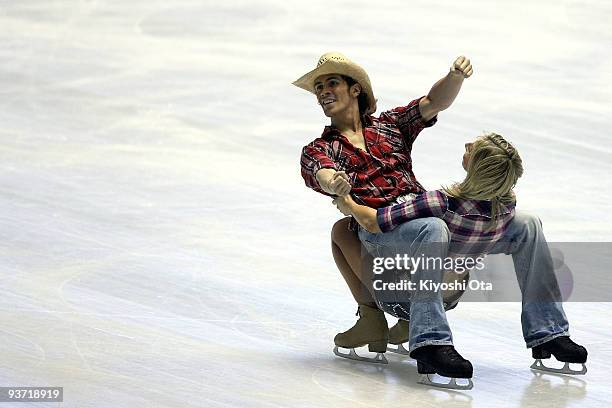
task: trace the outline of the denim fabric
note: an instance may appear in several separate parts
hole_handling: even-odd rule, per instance
[[[450,235],[447,225],[440,218],[420,218],[400,225],[392,231],[385,233],[373,234],[360,228],[359,237],[367,251],[374,257],[394,257],[398,254],[407,254],[411,256],[436,257],[447,257]],[[395,291],[396,300],[385,298],[383,302],[383,311],[391,308],[397,313],[403,310],[409,310],[409,336],[410,352],[419,347],[430,345],[452,345],[452,335],[446,317],[443,305],[441,291],[417,291],[411,291],[412,299],[407,291]],[[404,272],[405,277],[416,282],[422,279],[429,279],[438,283],[442,281],[444,271],[440,269],[427,269],[419,268],[410,277]],[[398,274],[401,279],[403,274]]]
[[[522,295],[522,309],[521,320],[524,339],[528,348],[536,346],[560,336],[568,336],[568,322],[562,307],[560,294],[549,249],[543,234],[541,223],[537,217],[518,211],[502,237],[491,250],[490,254],[503,253],[512,255],[516,275]],[[393,257],[397,254],[407,254],[415,256],[447,257],[450,241],[450,233],[445,223],[440,218],[422,218],[409,221],[386,233],[373,234],[359,227],[359,238],[368,252],[374,257]],[[377,300],[382,309],[395,316],[410,321],[410,351],[420,347],[433,344],[444,345],[452,345],[452,334],[446,318],[440,291],[422,291],[417,289],[410,294],[406,291],[395,291],[395,299],[386,298]],[[416,270],[410,279],[416,282],[424,278],[438,283],[442,281],[444,270],[432,268]]]
[[[561,303],[562,298],[554,272],[554,266],[548,246],[543,233],[541,221],[537,217],[518,211],[501,240],[493,248],[490,254],[503,253],[512,255],[516,275],[522,295],[522,308],[521,319],[523,335],[528,348],[539,345],[560,336],[569,336],[569,324]]]

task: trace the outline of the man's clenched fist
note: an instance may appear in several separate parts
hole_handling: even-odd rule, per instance
[[[469,59],[468,60],[465,56],[461,56],[456,59],[451,68],[450,72],[454,74],[461,74],[464,78],[468,78],[472,75],[473,71],[471,63]]]
[[[350,192],[351,188],[349,176],[343,171],[337,171],[333,169],[323,168],[316,173],[316,178],[323,190],[330,194],[340,196],[346,195]]]
[[[351,186],[349,180],[349,176],[343,171],[339,171],[334,173],[328,185],[329,189],[331,193],[340,196],[344,196],[348,194],[351,190]]]

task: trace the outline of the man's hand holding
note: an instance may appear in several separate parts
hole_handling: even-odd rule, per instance
[[[316,177],[322,189],[326,192],[333,195],[342,196],[346,195],[350,192],[351,188],[349,177],[344,171],[338,171],[325,168],[320,170],[316,173]]]
[[[332,177],[329,184],[329,188],[332,194],[339,196],[346,196],[350,192],[351,188],[349,177],[344,171],[337,171]]]

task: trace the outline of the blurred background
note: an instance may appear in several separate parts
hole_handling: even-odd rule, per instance
[[[299,173],[300,148],[320,135],[328,121],[311,95],[290,83],[315,66],[321,53],[338,50],[366,68],[382,112],[426,94],[460,54],[471,59],[474,69],[453,106],[440,114],[438,124],[422,132],[413,147],[414,174],[430,190],[462,178],[461,158],[464,143],[485,131],[498,132],[517,145],[526,167],[517,189],[519,208],[539,215],[549,242],[607,242],[612,238],[610,209],[612,160],[610,3],[605,1],[408,2],[308,1],[8,1],[0,0],[0,319],[0,385],[64,386],[64,407],[208,407],[243,406],[298,407],[359,406],[540,407],[606,406],[611,397],[605,363],[611,360],[609,303],[566,303],[573,338],[589,348],[589,373],[581,378],[534,375],[528,368],[532,361],[521,337],[519,303],[466,303],[449,313],[457,347],[475,365],[475,389],[468,393],[446,392],[418,386],[414,361],[393,356],[385,368],[340,360],[331,353],[334,335],[353,326],[355,305],[332,260],[329,241],[330,227],[340,216],[329,199],[306,188]]]

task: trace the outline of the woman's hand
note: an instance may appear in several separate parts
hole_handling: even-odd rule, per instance
[[[332,202],[343,215],[348,215],[348,216],[352,215],[352,210],[354,205],[356,204],[349,194],[341,197],[338,197],[332,201]]]
[[[381,233],[377,220],[377,210],[363,205],[357,204],[349,194],[345,196],[336,198],[332,202],[343,215],[352,215],[363,228],[373,233]]]

